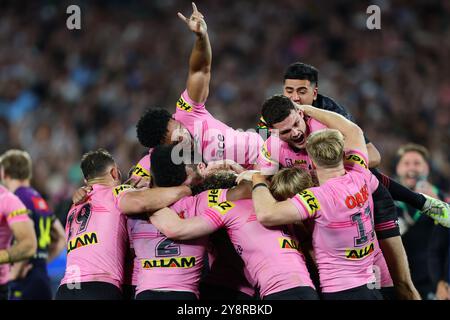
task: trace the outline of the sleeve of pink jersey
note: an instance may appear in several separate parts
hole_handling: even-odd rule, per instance
[[[2,200],[3,204],[3,208],[2,212],[6,217],[7,223],[10,225],[17,222],[21,222],[30,220],[28,213],[29,211],[19,198],[15,194],[9,193],[3,196]]]
[[[295,196],[287,200],[290,201],[297,209],[301,220],[305,220],[309,218],[310,216],[306,206],[305,205],[298,194],[295,195]]]
[[[212,208],[208,208],[200,215],[199,216],[205,220],[216,230],[220,229],[224,224],[223,217],[217,211]]]
[[[147,154],[136,164],[134,168],[132,173],[131,180],[135,181],[141,179],[150,179],[150,156],[151,155]]]
[[[125,186],[128,188],[126,189],[121,191],[116,194],[115,191],[113,191],[115,200],[115,205],[118,210],[121,211],[120,208],[120,203],[122,199],[125,194],[131,191],[136,190],[136,189],[128,185],[121,185],[121,186],[116,187],[115,189],[119,188],[123,186]]]
[[[368,159],[366,155],[357,150],[349,149],[350,150],[345,150],[345,158],[344,165],[347,170],[354,170],[359,172],[363,172],[368,171]]]
[[[345,153],[345,168],[350,171],[353,170],[364,174],[368,182],[369,187],[371,194],[378,188],[379,182],[377,178],[368,170],[368,157],[359,151],[357,150],[347,150]]]
[[[194,110],[194,111],[198,111],[206,109],[205,104],[206,101],[202,103],[199,103],[194,101],[189,97],[187,89],[185,89],[181,95],[181,96],[185,102],[186,102],[195,109]]]

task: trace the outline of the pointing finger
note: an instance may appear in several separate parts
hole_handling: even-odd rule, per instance
[[[180,19],[187,23],[188,23],[188,19],[182,14],[179,12],[177,14]]]

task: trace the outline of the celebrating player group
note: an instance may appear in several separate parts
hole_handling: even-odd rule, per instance
[[[124,176],[110,153],[104,149],[93,150],[83,155],[80,166],[86,183],[73,196],[73,204],[68,213],[65,228],[67,259],[65,274],[56,293],[56,299],[67,300],[93,299],[186,300],[343,300],[422,299],[411,279],[407,258],[401,239],[394,199],[407,202],[445,227],[450,227],[449,205],[437,199],[412,191],[389,178],[376,169],[381,159],[380,153],[345,109],[329,97],[319,94],[318,72],[312,65],[296,62],[288,66],[284,75],[283,92],[267,99],[261,107],[261,118],[256,130],[236,130],[215,118],[206,107],[211,79],[212,51],[204,15],[192,4],[193,11],[189,18],[178,12],[178,17],[195,36],[185,88],[180,88],[181,95],[174,98],[173,114],[165,108],[147,110],[136,123],[137,139],[149,152]],[[64,239],[63,228],[45,210],[46,204],[28,183],[20,188],[20,183],[27,179],[17,167],[20,159],[28,157],[27,153],[14,150],[0,156],[0,177],[5,187],[0,187],[0,280],[7,284],[10,263],[36,257],[36,250],[47,258],[59,250],[40,237],[40,224],[48,223],[54,237]],[[35,220],[34,230],[28,210],[40,211],[45,220]]]

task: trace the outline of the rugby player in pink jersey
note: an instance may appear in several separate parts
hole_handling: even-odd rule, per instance
[[[142,116],[137,125],[137,136],[140,143],[144,146],[151,149],[160,144],[170,144],[183,142],[179,147],[194,149],[201,157],[196,162],[204,161],[208,163],[215,161],[228,160],[250,169],[256,162],[260,148],[263,142],[262,138],[255,132],[243,132],[235,130],[212,116],[205,107],[205,103],[209,94],[209,88],[211,73],[212,52],[207,30],[207,26],[203,16],[193,3],[193,12],[189,19],[178,13],[179,18],[184,21],[196,37],[195,43],[190,56],[189,65],[189,70],[186,87],[176,103],[176,110],[174,114],[169,113],[166,109],[149,109]],[[139,178],[150,174],[150,162],[143,158],[136,167],[135,177]]]
[[[210,234],[223,227],[226,229],[236,251],[244,261],[250,280],[254,286],[258,288],[262,299],[275,300],[314,300],[318,298],[308,272],[303,255],[298,250],[298,241],[288,226],[276,228],[266,228],[258,222],[254,213],[251,199],[232,201],[228,200],[205,210],[198,208],[195,217],[188,217],[180,218],[176,208],[174,213],[171,209],[163,209],[150,217],[150,221],[163,233],[170,239],[185,240],[193,239]],[[227,190],[221,190],[226,194]]]
[[[200,300],[248,300],[253,298],[255,293],[253,288],[249,283],[245,275],[244,265],[241,258],[237,255],[226,233],[220,230],[209,237],[208,248],[207,246],[209,270],[203,274],[200,284]],[[152,177],[156,185],[168,187],[183,184],[190,184],[194,179],[201,183],[191,188],[194,194],[198,194],[207,189],[228,188],[235,185],[235,180],[236,174],[232,171],[210,171],[207,176],[199,176],[195,174],[193,169],[203,164],[193,164],[192,159],[196,155],[189,154],[186,160],[182,151],[178,156],[184,161],[173,161],[173,151],[176,146],[170,145],[161,145],[155,148],[151,161]],[[243,197],[250,197],[251,190],[249,185],[241,185],[235,188],[231,194],[235,195],[239,194]],[[222,199],[220,193],[211,193],[208,197],[208,206],[212,206],[218,204]],[[185,165],[184,160],[189,163]]]
[[[245,263],[247,273],[253,286],[259,287],[260,294],[267,299],[313,299],[318,298],[316,294],[306,267],[303,255],[297,251],[298,242],[288,228],[279,228],[267,229],[257,222],[252,207],[251,200],[238,200],[245,196],[249,198],[249,193],[243,193],[238,197],[236,193],[241,185],[235,188],[221,191],[229,202],[222,202],[217,205],[232,206],[233,210],[218,213],[214,210],[207,214],[211,208],[205,211],[206,205],[202,208],[197,205],[195,216],[183,214],[183,220],[171,210],[165,215],[164,211],[151,216],[149,221],[170,238],[182,240],[198,238],[198,231],[203,235],[210,234],[224,227],[227,231],[234,248]],[[175,181],[173,172],[180,170],[187,178],[185,164],[177,165],[172,163],[171,170],[162,170],[162,166],[168,168],[171,161],[171,147],[160,146],[155,149],[152,161],[152,173],[156,181],[161,180],[175,184],[180,183],[181,179]],[[231,179],[235,184],[235,174]],[[216,201],[224,200],[217,196]],[[181,211],[173,208],[179,215]],[[164,151],[166,156],[162,157]]]
[[[253,201],[258,218],[263,224],[269,226],[295,222],[307,219],[314,219],[313,245],[319,270],[323,296],[328,299],[377,299],[381,297],[369,284],[372,274],[376,244],[372,194],[378,187],[378,181],[367,169],[367,151],[361,129],[341,116],[309,106],[301,106],[302,110],[329,126],[334,126],[342,131],[348,151],[345,158],[352,166],[344,166],[344,140],[340,131],[325,129],[311,134],[307,141],[306,148],[316,168],[320,186],[307,189],[289,200],[277,202],[267,188],[265,177],[257,173],[242,174],[242,178],[253,177],[254,188]],[[393,273],[403,279],[396,278],[397,283],[405,284],[407,288],[399,287],[400,296],[417,299],[418,295],[410,279],[402,243],[398,236],[389,238],[387,256]],[[381,229],[394,229],[386,224],[378,226]],[[349,236],[356,226],[356,236]],[[396,263],[392,261],[397,255],[401,257]],[[398,272],[395,268],[402,269],[405,273]],[[331,271],[337,266],[337,270]]]
[[[352,115],[341,105],[329,97],[319,93],[319,72],[314,66],[299,62],[295,62],[288,66],[284,73],[283,82],[283,95],[297,104],[304,105],[311,105],[317,108],[330,111],[337,113],[354,122]],[[388,190],[395,200],[401,201],[409,204],[426,215],[430,216],[444,226],[450,227],[450,209],[447,203],[420,193],[415,192],[380,172],[377,168],[381,160],[381,155],[373,143],[365,136],[365,140],[368,151],[369,165],[371,171]],[[258,126],[259,132],[264,131],[263,137],[269,135],[267,131],[274,128],[274,122],[273,115],[279,116],[281,113],[271,113],[270,110],[266,112],[267,121],[263,116]],[[279,121],[285,120],[290,113],[286,113]],[[301,163],[302,159],[296,159]],[[276,109],[276,105],[272,106]],[[284,122],[285,125],[289,123]]]
[[[202,273],[208,238],[205,237],[190,241],[176,241],[169,239],[147,220],[135,219],[129,219],[128,223],[130,231],[129,236],[132,240],[136,256],[135,265],[138,269],[136,295],[136,300],[196,300],[199,296],[199,284]],[[173,204],[171,208],[179,212],[185,218],[194,216],[196,208],[203,210],[216,203],[215,199],[211,195],[217,196],[220,200],[226,199],[216,190],[209,190],[201,193],[195,197],[186,197]]]
[[[138,214],[153,211],[169,205],[183,197],[191,194],[190,188],[183,186],[172,188],[158,188],[152,189],[144,188],[137,190],[128,185],[121,185],[121,177],[120,172],[112,156],[105,150],[101,149],[89,152],[82,157],[81,168],[87,184],[92,187],[85,202],[72,206],[67,217],[66,229],[67,251],[67,261],[65,274],[57,293],[56,298],[61,300],[72,299],[122,299],[121,287],[124,281],[124,268],[127,245],[127,235],[125,214]]]
[[[26,151],[11,149],[0,156],[0,181],[7,189],[15,194],[22,201],[29,211],[28,214],[34,223],[34,227],[38,243],[38,247],[34,256],[30,259],[24,260],[13,265],[10,272],[11,280],[9,284],[11,300],[50,300],[54,297],[51,288],[51,282],[47,270],[47,263],[59,255],[65,246],[65,239],[64,228],[61,223],[49,208],[46,202],[40,194],[31,186],[32,172],[32,160],[30,156]]]
[[[24,260],[30,258],[36,253],[37,245],[36,236],[32,220],[28,216],[28,210],[21,200],[15,195],[0,184],[0,300],[8,300],[8,283],[10,279],[9,271],[11,263]],[[14,237],[15,243],[11,246],[11,242]]]

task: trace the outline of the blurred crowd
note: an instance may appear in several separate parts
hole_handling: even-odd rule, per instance
[[[382,154],[382,170],[394,175],[394,156],[398,147],[405,142],[415,142],[426,146],[431,152],[432,181],[445,191],[449,191],[450,83],[450,1],[437,0],[330,1],[270,0],[252,1],[200,0],[195,3],[206,18],[213,50],[212,82],[207,107],[214,116],[235,128],[255,128],[262,103],[269,95],[282,92],[282,74],[291,62],[300,61],[316,66],[319,70],[319,92],[332,97],[348,109]],[[0,3],[0,153],[12,147],[27,149],[34,162],[34,184],[57,210],[83,182],[79,164],[82,153],[101,146],[112,152],[125,174],[146,150],[137,143],[135,127],[141,113],[148,107],[164,107],[172,111],[186,81],[189,55],[194,38],[175,14],[179,11],[187,15],[192,11],[190,1],[172,0],[130,1],[35,1],[25,3],[9,0]],[[81,8],[81,30],[68,30],[66,26],[66,7],[71,4],[79,4]],[[381,30],[368,30],[366,26],[366,7],[375,3],[381,7]]]

